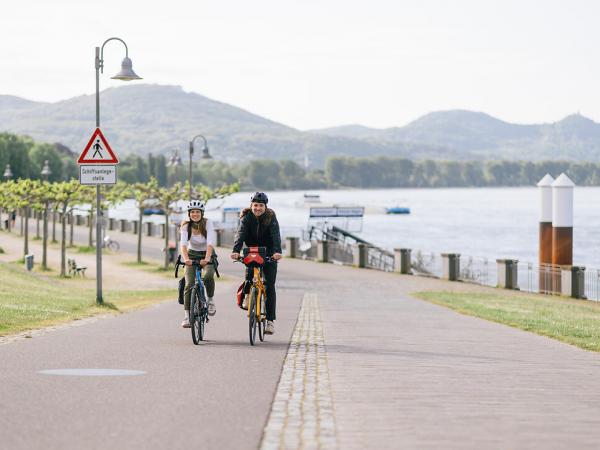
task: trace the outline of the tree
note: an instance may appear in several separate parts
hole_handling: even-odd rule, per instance
[[[172,214],[177,200],[181,199],[188,191],[184,189],[181,183],[177,183],[170,187],[159,187],[156,194],[156,199],[163,210],[165,215],[165,227],[164,231],[165,245],[164,249],[165,255],[164,264],[164,268],[167,269],[169,264],[169,216]]]
[[[75,204],[84,200],[80,194],[84,187],[80,184],[78,180],[70,180],[72,181],[57,183],[55,185],[55,199],[62,213],[61,218],[62,229],[61,244],[61,269],[60,276],[65,277],[66,275],[66,220],[68,209]]]
[[[156,199],[158,195],[158,181],[153,177],[146,183],[135,183],[131,188],[130,192],[136,200],[139,213],[138,218],[138,226],[137,233],[138,237],[137,248],[137,262],[142,263],[142,234],[143,213],[145,208],[156,205]]]

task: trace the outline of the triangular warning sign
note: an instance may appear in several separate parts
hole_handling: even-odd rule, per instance
[[[79,158],[77,162],[79,164],[118,164],[119,160],[114,153],[100,129],[101,128],[96,128],[89,141]]]

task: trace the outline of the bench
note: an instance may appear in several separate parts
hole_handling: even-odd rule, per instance
[[[80,275],[84,277],[85,277],[85,271],[88,267],[79,266],[74,259],[70,258],[67,260],[68,266],[68,271],[69,275],[74,276]]]

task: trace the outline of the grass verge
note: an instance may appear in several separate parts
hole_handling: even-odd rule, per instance
[[[473,293],[441,292],[419,292],[412,295],[418,298],[447,307],[461,313],[500,323],[548,337],[588,350],[600,352],[600,304],[590,301],[569,299],[551,296],[517,295]]]
[[[0,263],[0,331],[0,336],[12,334],[32,329],[40,328],[87,317],[102,313],[119,313],[143,307],[156,302],[176,296],[175,289],[131,291],[104,291],[105,305],[100,307],[95,305],[95,290],[67,285],[55,279],[50,279],[33,275],[9,264]]]

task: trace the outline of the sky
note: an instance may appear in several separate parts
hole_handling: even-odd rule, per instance
[[[578,112],[600,123],[600,58],[597,50],[600,39],[600,2],[593,0],[446,0],[222,0],[218,1],[58,0],[21,0],[0,5],[0,94],[21,96],[32,100],[53,102],[95,92],[94,48],[115,35],[127,43],[134,70],[148,83],[179,85],[188,90],[302,130],[352,124],[360,124],[380,128],[402,126],[428,112],[452,109],[481,111],[514,124],[553,122]],[[109,78],[119,70],[125,47],[113,40],[105,46],[105,71],[100,80],[101,89],[124,84]]]

